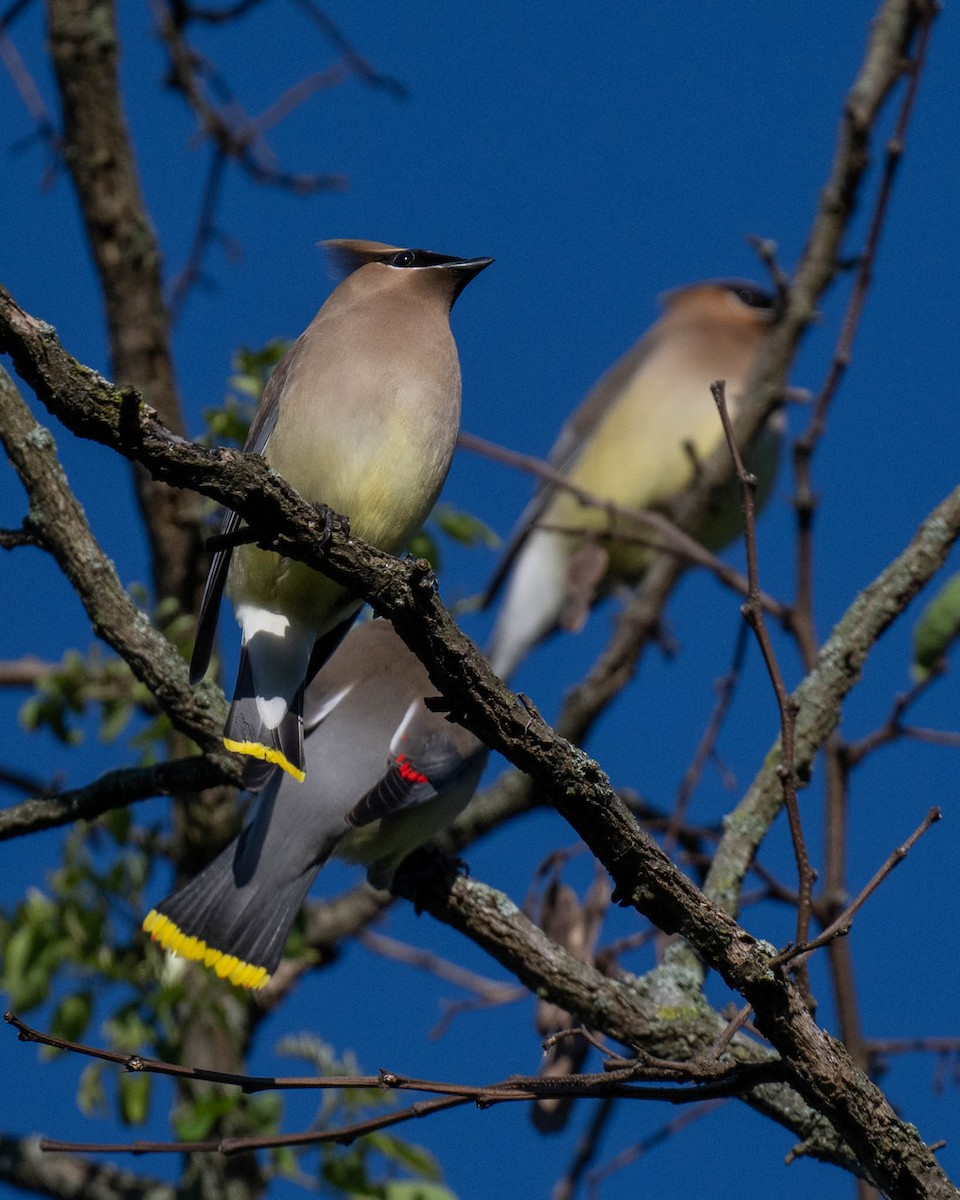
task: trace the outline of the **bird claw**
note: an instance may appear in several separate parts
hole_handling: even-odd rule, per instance
[[[320,532],[322,548],[324,551],[328,549],[334,530],[338,526],[345,537],[349,537],[350,525],[348,517],[338,513],[327,505],[321,502],[313,505],[321,524]]]
[[[411,900],[415,912],[418,916],[429,907],[423,889],[429,890],[436,887],[442,879],[444,888],[450,887],[456,877],[469,877],[469,867],[465,860],[450,854],[435,844],[429,843],[418,848],[399,864],[394,875],[394,882],[399,884],[393,890]]]

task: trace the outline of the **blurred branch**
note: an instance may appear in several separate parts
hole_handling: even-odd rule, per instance
[[[32,0],[18,0],[0,14],[0,62],[10,78],[36,128],[35,134],[20,141],[15,149],[21,150],[35,140],[41,140],[47,149],[48,165],[41,179],[41,190],[50,187],[62,162],[62,144],[60,136],[34,79],[9,35],[8,30],[13,22]]]
[[[338,175],[311,173],[294,174],[278,168],[272,149],[261,139],[258,121],[248,116],[225,82],[210,64],[185,40],[183,22],[179,20],[166,0],[150,0],[159,36],[168,54],[170,66],[169,85],[182,94],[195,116],[203,135],[209,139],[223,157],[234,160],[256,182],[286,189],[298,194],[309,194],[323,190],[341,190],[345,185],[344,177]],[[335,71],[314,77],[314,89],[340,81],[347,73]],[[209,99],[204,83],[210,79],[226,101],[221,107]]]
[[[26,655],[19,659],[0,662],[0,687],[21,688],[31,688],[58,670],[60,663],[44,661],[32,655]],[[36,541],[32,539],[30,544],[37,545]],[[4,394],[0,389],[0,395]]]
[[[596,1106],[586,1130],[578,1141],[573,1157],[567,1170],[556,1182],[551,1192],[550,1200],[572,1200],[578,1185],[599,1152],[600,1140],[608,1125],[615,1108],[615,1101],[607,1100]]]
[[[682,830],[689,801],[700,780],[704,767],[714,753],[721,729],[732,701],[741,673],[746,652],[748,632],[746,624],[741,623],[738,628],[730,669],[724,677],[715,684],[717,699],[712,713],[689,766],[685,772],[677,793],[669,823],[663,839],[664,851],[671,855]]]
[[[136,387],[176,435],[185,431],[171,356],[168,316],[162,289],[160,252],[139,184],[134,153],[122,106],[117,66],[119,51],[113,0],[47,0],[48,37],[63,110],[63,154],[75,186],[105,305],[113,376],[122,384]],[[201,547],[193,497],[167,489],[140,469],[134,472],[141,513],[151,546],[153,580],[157,597],[174,596],[185,612],[193,611],[199,583]]]
[[[41,1151],[38,1137],[19,1137],[0,1134],[0,1180],[24,1191],[56,1200],[148,1200],[176,1200],[178,1193],[175,1186],[149,1176],[137,1175],[111,1164],[101,1164],[73,1155],[50,1155]]]
[[[692,1124],[713,1112],[723,1102],[719,1100],[707,1100],[671,1120],[640,1141],[622,1150],[608,1162],[590,1172],[587,1178],[589,1200],[595,1200],[599,1195],[599,1187],[606,1180],[616,1174],[641,1157],[670,1139]],[[556,1193],[552,1200],[557,1200]]]
[[[359,54],[343,33],[340,28],[314,0],[292,0],[296,5],[318,26],[333,46],[342,56],[352,71],[368,85],[388,91],[398,100],[408,99],[409,93],[404,84],[392,77],[384,75],[374,70],[366,59]]]

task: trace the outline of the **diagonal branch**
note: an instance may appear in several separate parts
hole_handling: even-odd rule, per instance
[[[0,368],[0,439],[29,497],[29,530],[56,561],[83,604],[95,633],[127,661],[137,678],[147,686],[174,725],[211,750],[219,747],[221,724],[225,709],[220,692],[209,683],[196,690],[190,688],[186,663],[168,640],[155,628],[122,587],[114,567],[97,542],[60,465],[51,433],[34,419],[7,372]]]
[[[755,1008],[757,1029],[777,1048],[791,1070],[796,1091],[833,1124],[874,1180],[906,1198],[956,1196],[931,1153],[914,1131],[900,1121],[879,1090],[857,1070],[842,1046],[818,1028],[783,970],[770,970],[770,952],[703,895],[639,828],[596,764],[528,713],[495,676],[440,603],[432,574],[424,562],[402,562],[346,537],[339,525],[326,537],[321,517],[257,457],[192,445],[172,436],[136,395],[118,391],[65,354],[52,330],[25,314],[5,291],[0,290],[0,341],[44,403],[70,427],[141,462],[156,476],[193,488],[235,508],[258,535],[258,544],[310,565],[351,588],[392,620],[401,636],[428,665],[432,680],[450,702],[455,716],[529,775],[612,874],[618,896],[667,932],[679,932],[717,972]],[[960,488],[927,524],[917,544],[915,570],[900,582],[901,608],[884,605],[878,622],[881,631],[939,565],[960,528]],[[877,595],[869,588],[855,606],[860,616]],[[868,638],[849,649],[854,658],[872,645]]]

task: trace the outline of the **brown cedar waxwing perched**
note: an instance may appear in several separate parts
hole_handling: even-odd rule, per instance
[[[399,552],[426,519],[447,476],[459,428],[461,383],[458,355],[448,321],[451,307],[467,283],[494,260],[489,258],[463,259],[369,241],[340,240],[323,243],[337,266],[347,274],[308,327],[281,359],[263,393],[244,449],[261,454],[309,503],[322,503],[349,519],[352,534],[391,553]],[[198,682],[209,664],[224,583],[233,602],[243,639],[238,678],[223,736],[226,748],[251,756],[243,782],[254,791],[265,782],[274,764],[303,780],[302,708],[304,688],[341,640],[363,603],[340,585],[300,563],[248,544],[215,553],[201,604],[190,680]],[[220,532],[228,536],[241,525],[237,513],[227,512]]]
[[[724,378],[728,408],[732,417],[775,310],[774,297],[752,284],[731,279],[693,284],[666,294],[664,314],[635,346],[606,372],[563,428],[549,458],[550,465],[596,497],[624,507],[656,509],[691,484],[698,462],[708,458],[725,437],[709,384]],[[580,629],[594,597],[621,581],[637,581],[654,552],[637,544],[638,526],[612,518],[602,508],[582,506],[572,495],[544,482],[524,512],[487,594],[491,600],[512,567],[510,584],[495,627],[489,657],[493,670],[505,680],[535,644],[559,627]],[[768,496],[775,477],[782,425],[779,415],[767,423],[748,455],[748,466],[759,476],[759,502]],[[694,534],[711,549],[721,548],[742,529],[739,490],[732,484],[729,495]],[[618,531],[634,537],[633,545],[608,535]]]
[[[298,784],[276,767],[258,799],[254,818],[237,839],[192,880],[149,912],[142,927],[166,949],[216,970],[217,975],[245,988],[265,987],[281,958],[288,932],[319,869],[333,853],[369,867],[368,876],[376,886],[387,886],[398,863],[413,849],[450,824],[472,797],[487,758],[486,748],[469,731],[427,708],[423,698],[437,694],[425,670],[386,620],[375,619],[354,628],[308,688],[305,697],[307,782]]]

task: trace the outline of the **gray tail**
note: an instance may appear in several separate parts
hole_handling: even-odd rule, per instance
[[[241,655],[236,688],[222,737],[226,748],[247,756],[242,782],[246,789],[256,792],[262,788],[277,766],[302,782],[304,778],[303,720],[304,684],[298,689],[288,710],[276,728],[269,729],[261,720],[249,656],[245,647]]]
[[[177,892],[160,902],[143,921],[143,929],[164,948],[212,969],[218,976],[240,986],[255,989],[265,986],[281,960],[287,937],[320,866],[315,856],[306,862],[301,854],[295,863],[288,855],[263,851],[275,793],[273,789],[262,797],[256,820],[209,865]]]

